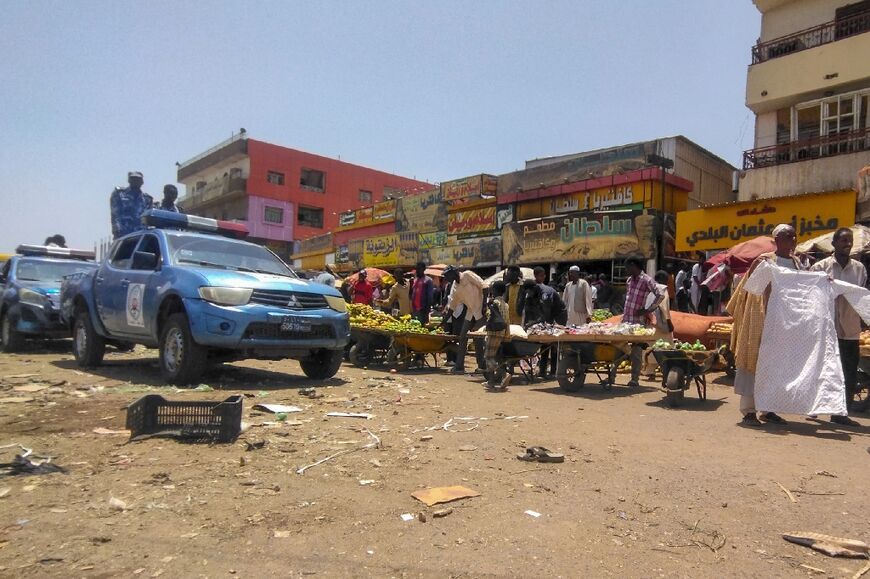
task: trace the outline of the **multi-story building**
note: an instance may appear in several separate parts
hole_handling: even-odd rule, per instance
[[[870,0],[857,2],[845,0],[752,0],[762,15],[760,38],[752,50],[746,89],[746,103],[755,115],[755,133],[754,148],[744,153],[743,172],[739,188],[739,200],[745,200],[855,189],[859,171],[870,163],[870,53]]]
[[[243,221],[247,223],[252,240],[264,243],[283,257],[288,257],[293,249],[293,241],[319,236],[338,227],[341,212],[432,188],[432,184],[249,138],[244,131],[238,134],[178,166],[177,180],[185,186],[186,193],[179,203],[187,213],[213,218]]]
[[[520,184],[528,190],[535,185],[550,186],[570,181],[608,177],[651,167],[650,156],[654,155],[672,161],[673,165],[670,175],[692,182],[693,188],[688,197],[687,207],[691,209],[705,205],[725,203],[736,199],[736,188],[733,183],[736,167],[684,136],[673,136],[579,153],[530,160],[526,162],[525,170],[515,173],[524,183]],[[500,192],[506,192],[518,185],[500,182]]]

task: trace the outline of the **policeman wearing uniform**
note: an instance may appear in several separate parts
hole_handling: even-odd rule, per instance
[[[116,187],[110,198],[110,205],[112,232],[115,239],[136,231],[146,229],[141,220],[142,213],[152,208],[154,203],[153,198],[141,189],[144,182],[142,172],[132,171],[128,173],[128,188]]]
[[[178,190],[173,184],[166,184],[163,189],[163,198],[161,202],[154,207],[157,209],[179,213],[183,213],[182,209],[176,202],[178,195]]]

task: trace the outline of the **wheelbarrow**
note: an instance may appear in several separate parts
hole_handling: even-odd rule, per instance
[[[511,368],[519,368],[520,372],[529,384],[534,383],[534,373],[537,366],[537,360],[542,344],[517,338],[502,342],[498,354],[500,362],[495,372],[484,371],[484,376],[491,385],[499,385]]]
[[[610,390],[615,383],[617,371],[621,363],[627,359],[630,352],[613,343],[579,342],[563,342],[559,344],[559,355],[557,369],[557,378],[560,386],[563,390],[573,393],[577,392],[585,386],[586,375],[590,371],[594,372],[604,390]]]
[[[700,400],[706,400],[707,394],[706,374],[719,357],[718,351],[662,350],[654,350],[653,354],[661,369],[663,377],[662,390],[666,395],[667,404],[671,407],[676,407],[682,404],[685,392],[694,382]]]
[[[387,360],[387,356],[391,346],[393,338],[391,334],[384,331],[370,328],[351,327],[351,345],[348,356],[349,360],[355,367],[364,368],[374,364],[382,364]]]
[[[403,369],[408,367],[412,362],[422,360],[424,364],[426,355],[432,355],[436,366],[438,355],[444,351],[457,340],[455,336],[443,334],[429,334],[403,333],[394,335],[390,348],[386,354],[386,362],[388,366]]]

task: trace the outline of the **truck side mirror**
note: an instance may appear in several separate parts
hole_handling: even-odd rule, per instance
[[[155,253],[150,252],[136,251],[134,254],[131,269],[138,270],[156,270],[159,262],[158,255]]]

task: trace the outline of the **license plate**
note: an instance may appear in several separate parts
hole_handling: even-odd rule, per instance
[[[282,320],[280,328],[282,332],[311,332],[311,325],[305,319],[293,316],[285,316]]]

